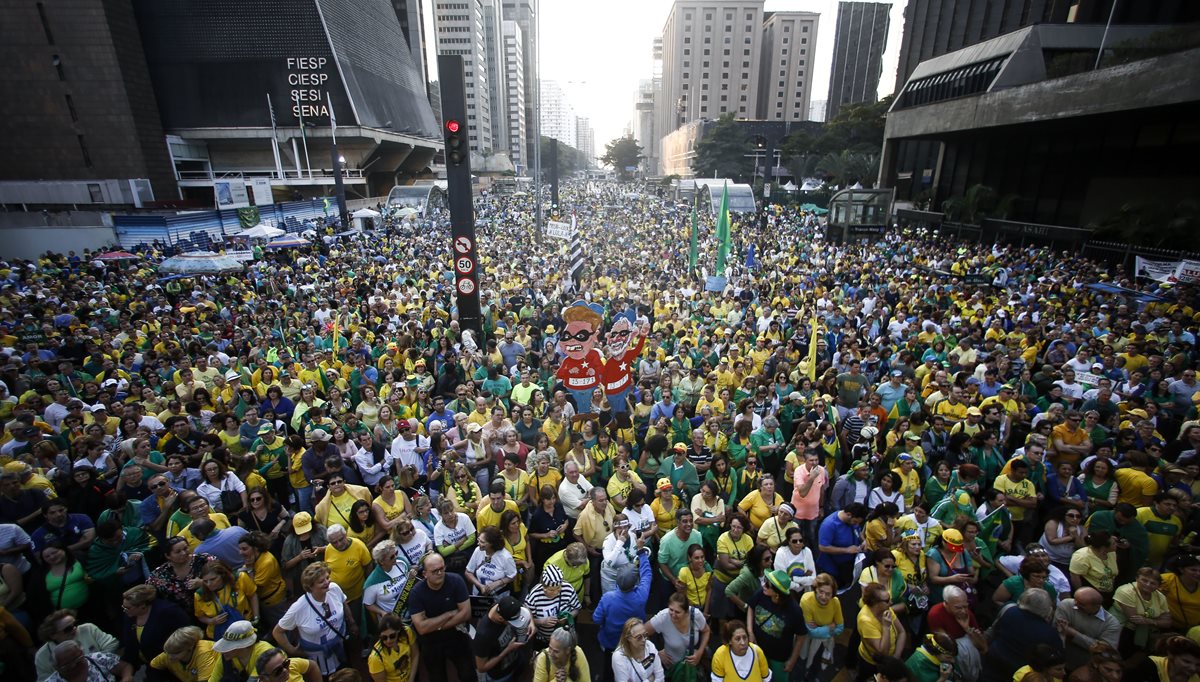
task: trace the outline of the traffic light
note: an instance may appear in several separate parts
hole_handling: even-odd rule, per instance
[[[460,165],[468,159],[468,153],[465,142],[465,134],[459,121],[455,119],[448,119],[445,124],[445,142],[447,163],[456,166]]]

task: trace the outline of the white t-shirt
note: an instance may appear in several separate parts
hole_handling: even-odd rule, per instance
[[[643,503],[640,512],[630,507],[626,507],[623,513],[626,515],[631,525],[630,530],[630,534],[642,533],[651,528],[656,526],[656,521],[653,512],[648,504]]]
[[[510,552],[506,549],[501,549],[494,552],[491,557],[487,557],[486,552],[477,546],[467,564],[466,570],[473,573],[478,581],[484,584],[506,578],[515,578],[517,572],[515,562]],[[472,590],[477,594],[478,590]]]
[[[305,647],[304,642],[329,644],[339,638],[337,632],[345,635],[344,610],[345,594],[336,583],[330,583],[324,602],[318,602],[309,594],[301,595],[288,609],[278,623],[279,627],[284,630],[297,630],[305,657],[316,661],[323,675],[329,675],[341,664],[335,655],[322,653]],[[328,606],[330,616],[324,616],[324,610]]]
[[[414,525],[414,533],[412,538],[407,542],[398,545],[401,562],[410,565],[415,565],[425,553],[432,550],[432,543],[427,533],[421,527]]]
[[[202,483],[196,488],[196,493],[208,501],[213,510],[222,511],[221,496],[221,491],[230,491],[241,493],[246,492],[246,486],[236,475],[228,471],[218,487],[206,481]]]
[[[575,484],[564,478],[559,486],[559,498],[567,516],[577,520],[581,511],[579,507],[593,486],[587,479],[580,475]]]
[[[386,613],[390,613],[394,611],[398,599],[408,581],[408,571],[407,566],[398,561],[388,573],[389,579],[366,587],[363,594],[363,605],[374,605]]]
[[[401,466],[411,465],[416,467],[419,474],[426,475],[424,463],[421,456],[429,447],[428,439],[419,435],[414,439],[410,441],[401,436],[397,436],[391,443],[391,453],[393,460],[400,462]]]
[[[625,653],[623,649],[619,648],[612,653],[612,668],[615,682],[663,682],[665,678],[661,661],[655,644],[647,639],[645,643],[644,657],[639,660],[632,660]]]
[[[453,529],[449,527],[440,519],[434,530],[434,542],[437,547],[456,544],[463,539],[476,533],[475,525],[466,514],[459,512],[456,516],[456,525]]]

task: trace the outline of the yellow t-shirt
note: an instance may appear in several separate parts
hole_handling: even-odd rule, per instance
[[[657,536],[660,540],[668,532],[674,529],[676,521],[675,515],[679,507],[678,500],[673,504],[669,510],[664,508],[661,498],[656,496],[649,506],[655,518],[657,529]]]
[[[349,538],[351,544],[343,551],[339,551],[331,544],[327,546],[324,555],[324,561],[330,568],[330,580],[342,588],[348,601],[353,601],[361,597],[363,592],[363,584],[367,576],[366,568],[371,564],[372,560],[371,554],[362,541],[356,538]]]
[[[308,658],[288,658],[288,671],[287,682],[304,682],[304,675],[308,670],[310,666],[314,665]]]
[[[1070,572],[1081,576],[1094,587],[1102,592],[1112,592],[1114,580],[1118,570],[1115,552],[1109,552],[1107,558],[1103,560],[1093,552],[1090,547],[1085,547],[1075,551],[1072,555],[1069,565]]]
[[[310,484],[302,469],[301,461],[303,455],[303,451],[298,451],[291,456],[289,467],[291,470],[288,475],[291,486],[295,489],[308,488]]]
[[[489,526],[499,528],[500,526],[500,519],[504,511],[512,511],[519,514],[518,504],[511,500],[505,499],[503,508],[499,512],[493,511],[489,498],[484,498],[483,506],[479,508],[476,514],[475,524],[478,532]]]
[[[767,502],[762,498],[760,490],[754,490],[747,495],[738,506],[739,510],[748,514],[752,526],[756,532],[773,514]],[[783,502],[782,497],[776,492],[770,506],[776,507]]]
[[[869,644],[867,640],[878,639],[882,637],[884,624],[880,622],[868,608],[861,608],[858,613],[857,622],[859,632],[862,639],[859,646],[859,653],[863,660],[870,664],[875,665],[874,654],[875,650],[873,646]],[[886,655],[895,655],[899,626],[898,619],[894,618],[890,625],[889,646]]]
[[[282,579],[279,563],[275,556],[269,552],[261,552],[250,573],[255,583],[261,606],[272,606],[282,602],[287,596],[286,587]]]
[[[717,555],[727,555],[733,560],[744,561],[746,557],[755,544],[754,539],[749,533],[745,533],[735,542],[727,531],[718,538],[716,546]],[[736,574],[730,574],[717,570],[716,575],[719,581],[727,584],[736,578]]]
[[[641,484],[642,480],[637,473],[630,471],[630,479],[627,481],[622,481],[615,474],[610,478],[606,487],[606,491],[610,499],[613,500],[618,497],[626,498],[635,485]],[[613,501],[613,507],[618,511],[622,511]]]
[[[1145,506],[1151,503],[1159,488],[1157,482],[1151,477],[1142,471],[1126,467],[1113,470],[1113,477],[1119,487],[1118,502],[1131,504],[1137,507]]]
[[[368,658],[368,669],[372,676],[381,673],[385,673],[387,682],[409,682],[411,678],[410,674],[413,638],[413,632],[406,627],[398,641],[395,649],[385,650],[381,645],[377,644],[372,648]]]
[[[920,476],[915,468],[906,475],[901,468],[897,468],[892,471],[899,476],[902,483],[899,492],[903,495],[906,509],[911,509],[915,502],[916,496],[921,490]]]
[[[719,647],[713,657],[711,666],[712,676],[720,679],[724,682],[762,682],[770,676],[769,663],[763,651],[758,645],[751,643],[747,655],[752,659],[749,671],[744,677],[734,664],[731,651],[728,645],[723,645]]]
[[[166,671],[182,682],[198,682],[209,679],[221,655],[212,649],[214,642],[207,640],[202,640],[197,643],[190,659],[185,665],[180,663],[165,653],[160,653],[151,660],[150,667],[159,670]]]
[[[1009,497],[1020,499],[1036,497],[1036,486],[1027,478],[1019,482],[1012,481],[1008,476],[1002,474],[995,479],[994,487]],[[1027,512],[1025,508],[1009,505],[1008,509],[1013,521],[1023,521]]]
[[[703,609],[708,595],[710,581],[712,574],[711,570],[704,570],[700,576],[695,576],[690,568],[685,565],[680,570],[677,577],[685,587],[685,591],[689,604],[695,607]]]
[[[1169,609],[1171,613],[1174,628],[1182,630],[1200,626],[1200,588],[1193,592],[1189,592],[1180,582],[1177,575],[1173,573],[1163,573],[1159,590],[1166,596]]]
[[[257,660],[264,653],[274,648],[272,642],[258,641],[252,645],[246,669],[244,669],[238,660],[234,659],[230,662],[234,670],[248,673],[249,678],[257,678]],[[225,661],[223,657],[217,656],[211,673],[208,678],[209,682],[220,682],[224,675],[224,667]]]
[[[251,576],[244,572],[240,572],[236,575],[234,585],[224,587],[215,595],[215,599],[204,599],[198,591],[194,600],[194,614],[199,617],[215,617],[224,611],[223,606],[230,606],[236,609],[247,621],[254,617],[249,598],[257,593],[257,587]],[[215,624],[208,624],[205,629],[207,638],[215,638]],[[225,625],[229,624],[228,620]]]
[[[183,537],[188,543],[189,549],[194,552],[202,542],[192,534],[190,528],[191,522],[178,533],[178,537]],[[223,530],[232,527],[226,515],[219,512],[210,512],[209,517],[214,523],[216,530]]]
[[[827,626],[843,623],[843,612],[838,598],[833,596],[827,605],[823,606],[817,601],[815,593],[810,591],[805,593],[800,600],[800,606],[807,624],[818,626]]]
[[[347,528],[350,526],[350,519],[352,515],[352,507],[360,499],[353,495],[347,490],[340,495],[335,497],[332,496],[328,497],[329,506],[325,519],[321,520],[326,526],[337,524]]]
[[[397,494],[394,504],[389,504],[381,497],[375,497],[372,504],[377,506],[383,511],[385,519],[390,521],[396,518],[405,511],[404,507],[403,498]]]
[[[1148,537],[1148,552],[1147,565],[1154,566],[1161,565],[1173,539],[1179,536],[1183,528],[1183,523],[1177,516],[1173,515],[1166,519],[1160,518],[1154,511],[1152,507],[1142,507],[1137,510],[1137,520],[1145,527]]]

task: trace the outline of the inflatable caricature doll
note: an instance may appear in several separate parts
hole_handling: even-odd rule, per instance
[[[577,415],[591,412],[593,390],[599,385],[604,363],[600,353],[595,349],[603,323],[603,307],[579,299],[562,311],[564,326],[559,337],[559,349],[565,356],[555,374],[574,399]]]
[[[645,326],[637,328],[634,310],[627,310],[616,316],[605,338],[607,358],[601,376],[602,385],[610,405],[619,425],[624,428],[628,426],[628,397],[633,388],[632,370],[643,349],[647,331]]]

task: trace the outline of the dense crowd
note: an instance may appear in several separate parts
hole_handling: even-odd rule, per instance
[[[409,217],[372,232],[324,236],[308,249],[262,252],[238,274],[159,279],[162,244],[140,249],[140,260],[111,262],[72,252],[0,264],[0,664],[12,680],[291,680],[618,682],[757,682],[832,679],[997,682],[1156,680],[1190,682],[1200,673],[1200,567],[1193,500],[1200,487],[1195,287],[1163,285],[1137,296],[1122,270],[1033,246],[963,243],[923,230],[894,231],[876,242],[838,246],[825,239],[822,218],[777,205],[735,219],[730,267],[714,273],[715,221],[700,210],[697,268],[688,263],[692,205],[606,182],[565,186],[559,219],[576,217],[587,257],[580,281],[567,279],[567,241],[537,237],[529,196],[477,198],[482,328],[463,329],[455,305],[447,216]]]

